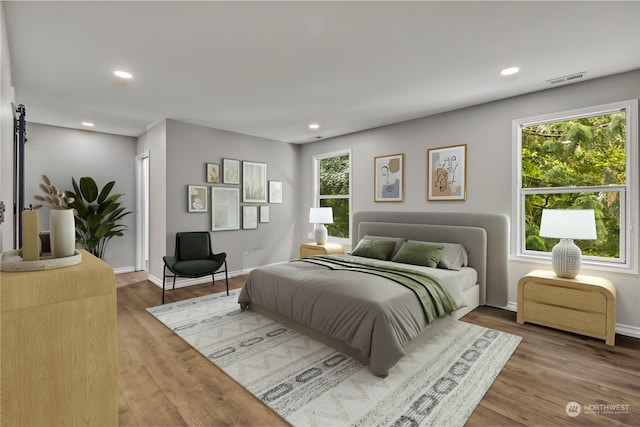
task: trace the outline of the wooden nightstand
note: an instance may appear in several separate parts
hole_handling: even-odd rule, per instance
[[[561,278],[556,276],[554,272],[543,270],[534,270],[521,278],[518,283],[518,301],[517,322],[521,324],[528,322],[538,324],[605,340],[607,345],[613,346],[615,342],[616,304],[616,288],[609,280],[603,278],[583,275],[579,275],[574,279]]]
[[[304,258],[319,255],[339,254],[343,254],[344,250],[343,246],[339,244],[327,243],[323,245],[319,245],[315,243],[305,243],[300,245],[300,258]]]

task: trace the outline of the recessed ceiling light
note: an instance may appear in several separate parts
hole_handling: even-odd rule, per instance
[[[131,73],[125,71],[119,70],[115,71],[114,70],[114,75],[120,78],[126,79],[130,79],[133,77]]]
[[[308,125],[309,129],[314,130],[316,130],[320,128],[320,125],[317,123],[312,123]]]
[[[94,127],[94,123],[90,122],[87,122],[85,121],[81,123],[83,126],[88,127]]]
[[[516,67],[511,67],[509,68],[504,69],[499,73],[504,76],[512,75],[518,72],[520,68]]]

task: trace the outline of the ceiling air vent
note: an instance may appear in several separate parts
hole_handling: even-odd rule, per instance
[[[575,73],[568,75],[564,76],[547,80],[548,83],[554,85],[564,83],[570,83],[576,80],[581,79],[586,75],[586,72],[577,72],[579,73]]]

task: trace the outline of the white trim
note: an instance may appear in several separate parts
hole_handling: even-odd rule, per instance
[[[147,222],[143,220],[145,216],[148,216],[148,202],[149,196],[148,192],[149,176],[149,169],[150,155],[148,150],[135,156],[135,183],[136,187],[135,206],[136,204],[135,221],[136,228],[135,235],[135,270],[140,271],[145,270],[149,267],[146,265],[145,252],[148,257],[148,242],[149,224],[143,225]],[[144,180],[142,166],[144,159],[147,159],[147,176]],[[147,247],[145,251],[145,241]],[[146,181],[147,187],[144,186]]]
[[[639,242],[637,230],[639,198],[638,193],[638,169],[639,165],[638,156],[638,98],[624,101],[527,118],[512,120],[512,140],[517,142],[513,145],[512,154],[512,200],[511,251],[510,260],[529,261],[533,258],[550,260],[551,254],[540,254],[536,257],[522,253],[524,233],[523,229],[524,225],[521,220],[524,200],[521,196],[521,173],[522,168],[521,157],[522,144],[520,128],[531,125],[569,120],[587,116],[606,114],[626,110],[627,114],[626,177],[626,192],[627,199],[621,216],[626,222],[626,232],[621,232],[621,242],[624,246],[625,254],[624,263],[603,261],[603,259],[591,260],[587,258],[583,258],[583,267],[601,271],[613,271],[630,274],[638,274],[638,246]]]
[[[125,267],[113,268],[114,275],[115,274],[121,274],[134,272],[136,271],[134,266],[129,266]]]

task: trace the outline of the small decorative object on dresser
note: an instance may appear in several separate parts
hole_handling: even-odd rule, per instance
[[[342,245],[338,244],[327,243],[323,245],[319,245],[315,243],[306,243],[300,245],[300,258],[304,258],[319,255],[340,254],[344,254],[344,249]]]
[[[534,270],[521,278],[518,283],[518,291],[517,322],[521,324],[528,322],[606,340],[607,345],[613,346],[615,342],[616,303],[616,290],[614,285],[607,279],[591,276],[579,275],[574,279],[556,277],[554,272],[543,270]]]
[[[75,252],[76,238],[75,216],[79,213],[75,207],[76,200],[74,195],[61,191],[51,180],[47,175],[42,175],[43,182],[39,186],[45,195],[37,195],[33,198],[42,203],[34,206],[33,209],[38,209],[45,205],[50,208],[49,220],[50,240],[51,254],[52,258],[60,258],[72,256]]]

